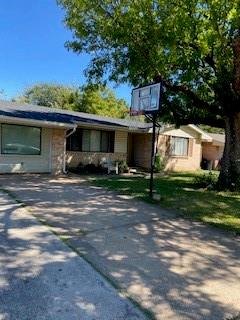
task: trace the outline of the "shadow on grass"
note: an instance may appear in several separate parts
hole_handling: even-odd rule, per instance
[[[238,193],[221,192],[209,191],[201,189],[197,189],[194,184],[194,177],[197,175],[193,173],[176,173],[165,176],[156,178],[154,182],[154,186],[155,192],[161,195],[161,199],[160,203],[163,207],[177,210],[186,217],[193,219],[196,219],[223,229],[240,233],[240,194]],[[145,201],[152,202],[148,197],[149,185],[149,179],[136,177],[126,178],[123,177],[119,178],[115,177],[110,179],[96,179],[94,182],[95,185],[109,188],[125,194],[132,195]]]

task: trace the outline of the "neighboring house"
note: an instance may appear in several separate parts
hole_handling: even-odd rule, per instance
[[[207,161],[207,165],[208,169],[218,169],[220,165],[220,161],[223,155],[225,140],[225,135],[223,134],[218,134],[208,133],[208,135],[211,139],[211,141],[207,142],[203,142],[202,147],[202,155],[203,161]]]
[[[118,119],[58,109],[49,108],[5,101],[0,101],[0,173],[26,172],[35,173],[47,173],[58,174],[66,171],[66,167],[75,168],[80,164],[85,165],[91,163],[99,165],[103,159],[109,159],[113,161],[127,161],[130,166],[137,166],[149,169],[150,165],[152,130],[152,125],[133,120]],[[194,170],[199,169],[202,158],[202,145],[214,141],[211,137],[194,125],[188,125],[177,129],[170,127],[161,128],[158,133],[156,147],[166,163],[166,169],[173,170]]]

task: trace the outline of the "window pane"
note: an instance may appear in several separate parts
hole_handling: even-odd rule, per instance
[[[188,154],[188,138],[174,137],[172,137],[172,155],[181,156],[187,156]]]
[[[151,97],[150,108],[152,109],[156,109],[159,102],[159,96],[158,87],[155,86],[151,88]]]
[[[115,132],[110,132],[110,141],[109,152],[114,153],[115,139]]]
[[[82,135],[82,151],[90,151],[90,135],[91,131],[89,130],[83,130]]]
[[[67,138],[67,151],[81,151],[82,149],[82,129],[77,129],[74,133]]]
[[[101,131],[91,130],[91,138],[90,151],[95,152],[100,152],[101,138]]]
[[[109,132],[103,131],[102,130],[101,145],[101,152],[109,152]]]
[[[41,128],[23,126],[15,125],[2,125],[2,154],[8,154],[39,155],[41,151]]]

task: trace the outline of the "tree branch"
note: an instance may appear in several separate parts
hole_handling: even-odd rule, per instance
[[[161,80],[164,86],[168,89],[174,92],[181,93],[183,93],[191,99],[194,104],[194,107],[204,110],[208,110],[213,108],[213,105],[212,105],[201,99],[190,89],[185,85],[175,85],[171,82],[162,78]]]
[[[192,124],[199,125],[199,124],[208,125],[212,127],[223,128],[225,127],[225,123],[223,119],[219,119],[212,117],[188,117],[187,119],[183,119],[179,121],[179,124],[182,125]]]
[[[200,60],[203,62],[208,64],[213,70],[216,75],[217,70],[216,69],[216,65],[214,60],[213,47],[211,49],[211,53],[210,53],[205,57],[202,59]],[[184,47],[184,46],[188,46],[194,50],[198,52],[201,52],[201,49],[194,43],[186,43],[182,41],[178,43],[178,45]]]
[[[203,124],[211,126],[220,128],[224,128],[225,123],[223,119],[217,115],[213,113],[208,112],[206,113],[198,112],[195,110],[190,110],[186,115],[185,111],[181,112],[181,108],[178,109],[175,104],[172,104],[172,102],[166,99],[164,99],[164,106],[165,112],[162,108],[162,113],[159,115],[172,123],[179,125],[177,126],[190,124],[190,123],[198,125],[199,124]]]

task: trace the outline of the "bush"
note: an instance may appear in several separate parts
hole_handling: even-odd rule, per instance
[[[161,155],[157,154],[155,157],[154,170],[154,172],[158,173],[164,170],[165,166],[165,162],[163,158],[162,159]]]
[[[196,176],[194,179],[194,183],[197,187],[202,188],[214,188],[216,187],[218,178],[216,174],[215,174],[210,171],[209,173],[206,173],[202,175]]]
[[[129,172],[129,168],[126,161],[122,161],[122,160],[120,161],[116,161],[118,164],[119,173],[127,173]]]
[[[67,171],[72,172],[78,174],[84,174],[85,172],[85,167],[81,162],[75,167],[69,167],[68,166]]]
[[[94,165],[96,164],[91,163],[89,164],[87,164],[84,168],[85,172],[88,173],[94,173],[92,174],[101,173],[102,171],[102,167],[98,166]]]
[[[103,168],[100,166],[96,166],[96,165],[91,163],[86,165],[79,163],[77,167],[73,168],[69,168],[69,171],[78,174],[95,174],[103,172]]]

